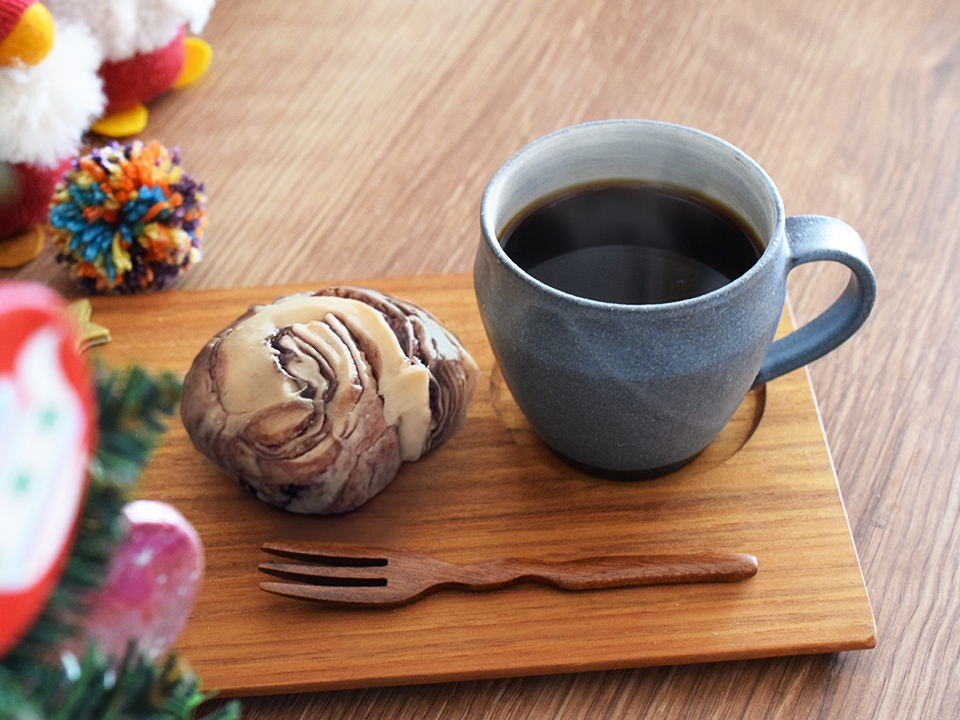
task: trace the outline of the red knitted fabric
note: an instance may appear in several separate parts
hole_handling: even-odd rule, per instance
[[[104,62],[98,70],[104,84],[104,92],[107,99],[106,114],[125,110],[151,99],[170,89],[182,70],[184,62],[184,46],[185,28],[181,27],[180,31],[170,44],[148,53],[139,53],[125,60]]]
[[[7,38],[16,26],[27,7],[33,4],[37,0],[0,0],[0,42]]]
[[[11,236],[18,232],[28,229],[46,218],[50,202],[56,185],[70,165],[72,159],[66,159],[58,166],[51,168],[33,164],[22,163],[12,165],[18,191],[15,198],[0,198],[0,239]]]

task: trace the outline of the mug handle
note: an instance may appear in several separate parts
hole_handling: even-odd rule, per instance
[[[816,215],[802,215],[787,218],[785,227],[788,250],[787,272],[802,264],[818,261],[835,261],[847,266],[851,272],[851,277],[844,291],[830,307],[804,326],[777,340],[772,344],[751,389],[805,365],[835,349],[857,331],[868,317],[875,302],[877,289],[875,276],[870,266],[863,240],[853,228],[836,218]]]

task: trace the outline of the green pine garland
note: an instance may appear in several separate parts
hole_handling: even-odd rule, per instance
[[[91,644],[80,658],[58,650],[76,634],[77,623],[86,610],[84,597],[105,582],[112,554],[124,535],[121,512],[164,429],[164,418],[175,412],[182,388],[178,378],[168,373],[153,377],[137,366],[122,372],[97,369],[97,397],[99,412],[98,446],[90,468],[88,490],[66,567],[43,612],[17,646],[0,660],[0,720],[174,720],[190,718],[199,705],[211,696],[200,691],[199,681],[184,660],[172,653],[158,663],[153,663],[132,643],[119,663],[105,657]],[[204,720],[230,720],[239,717],[239,705],[234,701],[205,716]]]

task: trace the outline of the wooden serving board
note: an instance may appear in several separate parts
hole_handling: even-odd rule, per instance
[[[173,503],[195,525],[205,545],[207,566],[203,589],[178,646],[207,686],[229,696],[568,672],[871,648],[875,643],[875,623],[811,389],[801,369],[750,395],[722,437],[691,466],[670,476],[637,484],[592,479],[562,465],[529,430],[501,383],[479,319],[469,275],[369,280],[361,283],[418,302],[446,321],[475,357],[483,373],[462,433],[417,463],[405,464],[391,486],[359,510],[339,517],[301,517],[273,509],[248,494],[195,451],[177,418],[141,479],[141,495]],[[733,584],[663,586],[573,593],[529,584],[488,593],[442,592],[408,606],[383,610],[339,609],[272,596],[258,589],[261,542],[286,539],[316,539],[411,549],[460,563],[506,556],[565,558],[594,554],[728,550],[756,554],[760,570],[753,579]],[[314,288],[299,286],[160,293],[150,296],[95,299],[93,320],[110,328],[114,340],[96,352],[110,364],[136,363],[183,373],[207,339],[255,303]],[[791,327],[785,315],[780,332]]]

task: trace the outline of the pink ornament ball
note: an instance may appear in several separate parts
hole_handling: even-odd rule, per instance
[[[85,622],[86,640],[96,642],[105,656],[121,658],[132,638],[152,661],[161,657],[172,648],[183,629],[193,606],[204,572],[203,545],[193,526],[173,507],[166,503],[149,500],[137,500],[126,505],[123,514],[130,531],[112,559],[108,580],[92,599],[92,609]]]

